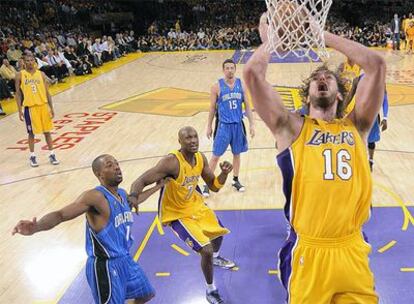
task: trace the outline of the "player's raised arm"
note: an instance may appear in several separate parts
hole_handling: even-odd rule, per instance
[[[92,208],[99,212],[102,204],[105,200],[104,196],[95,190],[88,190],[82,194],[72,203],[59,210],[47,214],[37,221],[36,217],[31,220],[21,220],[13,229],[12,233],[13,235],[17,233],[24,235],[31,235],[38,232],[49,230],[63,222],[71,220],[83,214]]]
[[[357,87],[355,95],[356,103],[354,109],[349,116],[356,126],[361,134],[365,136],[370,129],[374,120],[379,112],[383,99],[385,88],[386,65],[385,61],[379,53],[360,44],[338,36],[328,32],[324,33],[326,45],[335,49],[343,54],[361,67],[364,71],[365,76],[360,81]]]
[[[250,92],[255,110],[269,128],[279,144],[279,149],[283,149],[289,146],[300,131],[302,120],[299,115],[293,114],[286,109],[280,96],[266,79],[266,73],[270,56],[268,48],[267,34],[268,28],[266,16],[264,13],[260,19],[259,30],[262,41],[262,45],[256,50],[246,65],[243,72],[244,81],[249,92]]]

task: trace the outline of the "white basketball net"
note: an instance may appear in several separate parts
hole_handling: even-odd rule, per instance
[[[313,61],[316,61],[315,54],[312,54],[312,49],[319,57],[328,58],[328,53],[325,48],[325,42],[323,33],[330,6],[333,0],[266,0],[267,10],[267,16],[269,27],[268,33],[269,47],[279,58],[284,58],[292,53],[298,57],[307,57]]]

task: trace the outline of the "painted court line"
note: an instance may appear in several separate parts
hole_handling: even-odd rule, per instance
[[[176,244],[172,244],[171,247],[179,253],[185,256],[189,256],[190,254],[188,252],[177,245]]]
[[[279,271],[277,270],[269,270],[268,273],[270,275],[278,275]]]
[[[400,268],[400,271],[403,272],[414,272],[414,268]]]
[[[388,250],[394,246],[397,242],[394,240],[391,241],[382,247],[377,250],[379,251],[377,252],[382,253]]]

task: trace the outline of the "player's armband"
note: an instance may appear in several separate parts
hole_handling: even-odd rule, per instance
[[[221,189],[224,185],[225,184],[221,184],[216,176],[214,179],[213,185],[218,189]]]

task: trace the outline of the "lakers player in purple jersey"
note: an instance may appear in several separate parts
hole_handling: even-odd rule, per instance
[[[210,107],[207,125],[207,138],[213,137],[213,154],[209,163],[210,168],[214,172],[221,156],[225,153],[226,149],[230,145],[233,156],[233,178],[232,185],[238,192],[244,192],[245,188],[241,183],[239,179],[239,175],[241,160],[240,154],[248,150],[248,146],[243,118],[243,104],[245,109],[245,114],[249,121],[249,126],[250,136],[254,137],[255,132],[253,116],[249,103],[246,98],[246,94],[241,79],[235,77],[236,69],[236,63],[231,59],[226,59],[222,65],[224,77],[220,79],[211,87],[210,102]],[[209,197],[209,189],[206,184],[202,192],[205,197]],[[216,119],[214,133],[212,127],[214,116]]]
[[[88,257],[86,268],[87,278],[95,303],[109,303],[116,304],[123,303],[128,299],[134,299],[134,303],[145,303],[155,296],[155,292],[142,269],[132,258],[128,252],[133,240],[130,236],[133,219],[126,191],[118,187],[123,179],[121,170],[117,161],[113,156],[105,154],[97,157],[92,164],[93,171],[101,185],[82,193],[74,202],[59,210],[45,215],[38,221],[35,217],[31,220],[21,220],[14,228],[12,234],[32,235],[39,232],[49,230],[63,222],[71,220],[86,213],[86,249]],[[143,192],[138,203],[142,202],[163,186],[163,181]]]
[[[368,256],[371,250],[362,233],[362,226],[369,219],[372,196],[372,181],[367,157],[366,144],[368,134],[381,106],[383,100],[386,68],[384,59],[377,53],[357,43],[327,32],[322,32],[327,46],[341,53],[360,66],[366,72],[357,89],[355,109],[343,119],[344,84],[339,76],[324,66],[320,67],[313,72],[303,86],[302,91],[303,101],[309,109],[309,116],[302,116],[298,113],[292,113],[285,108],[280,96],[266,80],[266,72],[270,56],[267,35],[268,28],[266,15],[262,15],[259,27],[262,44],[250,59],[244,69],[244,79],[251,94],[255,108],[272,133],[278,144],[279,153],[277,159],[283,178],[283,189],[287,200],[284,209],[289,225],[289,232],[285,243],[279,253],[279,270],[281,282],[287,291],[287,302],[297,304],[334,303],[356,303],[373,304],[379,302],[374,286],[374,277],[370,269]]]

